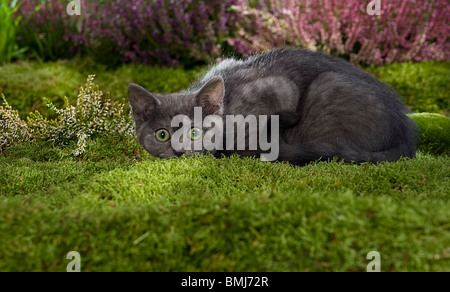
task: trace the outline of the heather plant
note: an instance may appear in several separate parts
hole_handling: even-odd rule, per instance
[[[413,61],[423,61],[450,58],[450,44],[448,40],[450,33],[450,25],[447,18],[450,13],[450,6],[446,0],[429,1],[425,0],[411,1],[381,1],[381,16],[375,16],[368,15],[367,10],[368,1],[351,0],[347,1],[329,0],[266,0],[260,5],[262,9],[251,8],[247,1],[241,1],[234,9],[246,16],[247,20],[241,22],[241,26],[238,37],[229,41],[239,52],[245,55],[253,51],[266,50],[278,46],[289,45],[324,51],[338,56],[347,58],[353,62],[380,65],[394,62]]]
[[[71,38],[71,35],[77,32],[80,28],[82,18],[69,16],[66,12],[66,7],[69,2],[54,0],[49,1],[35,0],[22,0],[20,9],[16,13],[16,19],[21,18],[22,21],[18,31],[18,44],[29,47],[31,56],[37,59],[44,61],[70,58],[79,53],[80,45]]]
[[[144,0],[126,1],[113,0],[105,1],[82,1],[81,16],[68,16],[65,9],[68,1],[56,1],[24,0],[20,10],[16,15],[24,19],[19,35],[20,44],[30,46],[36,57],[44,59],[70,58],[75,55],[87,55],[108,66],[114,66],[125,62],[176,66],[181,65],[190,66],[207,63],[224,55],[237,53],[245,56],[276,47],[288,45],[324,51],[350,60],[355,63],[380,64],[408,61],[421,61],[450,58],[450,43],[448,39],[450,27],[446,17],[450,12],[450,6],[446,0],[388,1],[381,1],[381,15],[368,15],[367,10],[368,1],[308,0],[272,0],[258,1],[242,0],[180,1],[160,0],[148,1]]]
[[[273,48],[286,46],[290,37],[288,30],[289,30],[288,23],[275,17],[268,11],[251,6],[233,6],[231,9],[236,12],[242,14],[242,16],[239,27],[236,31],[235,36],[227,39],[228,44],[235,49],[237,53],[244,56],[248,56],[256,52],[268,51]]]
[[[21,42],[30,43],[37,56],[45,60],[58,58],[68,58],[78,54],[90,56],[102,63],[114,66],[124,62],[131,63],[157,64],[170,66],[185,65],[191,66],[200,63],[207,63],[222,55],[228,47],[226,40],[233,32],[239,16],[227,9],[233,5],[237,4],[238,0],[225,0],[197,1],[185,0],[175,1],[163,0],[147,1],[143,0],[127,1],[112,0],[108,1],[82,1],[81,16],[68,16],[65,9],[68,2],[53,0],[43,2],[38,0],[26,0],[18,14],[26,20],[21,31]]]
[[[3,104],[0,108],[0,148],[2,151],[10,146],[20,142],[33,142],[39,140],[45,140],[60,146],[76,141],[78,147],[71,153],[75,156],[81,155],[85,149],[87,139],[100,135],[105,136],[117,134],[121,136],[130,136],[134,135],[134,124],[132,121],[131,112],[126,113],[125,104],[118,102],[112,102],[109,97],[109,93],[104,97],[98,86],[93,83],[94,75],[90,75],[87,80],[86,84],[80,88],[76,105],[70,105],[68,99],[65,98],[66,103],[64,108],[60,109],[56,107],[52,102],[46,101],[48,107],[55,111],[58,117],[54,119],[49,120],[41,115],[38,111],[29,114],[26,121],[21,119],[17,111],[10,106],[2,94]]]
[[[197,1],[185,0],[175,1],[161,0],[151,1],[137,0],[135,1],[112,1],[98,6],[90,12],[88,11],[83,27],[83,34],[86,38],[86,48],[97,57],[113,54],[120,57],[121,61],[128,62],[137,62],[147,64],[159,64],[173,66],[182,65],[191,65],[197,63],[206,63],[221,55],[225,39],[232,31],[235,19],[226,9],[238,2],[234,0],[227,0]]]
[[[31,134],[29,130],[28,124],[20,118],[18,111],[13,109],[7,102],[3,94],[0,95],[3,101],[3,105],[0,108],[0,150],[5,150],[6,148],[19,142],[27,142],[31,140]]]

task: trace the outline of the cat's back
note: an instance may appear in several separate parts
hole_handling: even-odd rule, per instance
[[[347,76],[357,83],[360,82],[365,84],[367,83],[376,84],[376,86],[388,86],[371,75],[354,65],[343,59],[328,55],[321,52],[317,52],[305,49],[282,48],[273,50],[263,54],[251,57],[240,63],[240,68],[253,68],[267,74],[271,74],[284,75],[301,83],[307,84],[321,74],[328,72],[332,72]]]
[[[374,90],[384,94],[395,95],[390,87],[345,60],[328,55],[320,52],[316,52],[305,49],[284,48],[277,49],[241,60],[231,58],[223,60],[211,68],[208,72],[200,81],[198,85],[200,87],[205,84],[212,78],[216,76],[221,76],[224,80],[226,86],[232,86],[237,83],[247,82],[251,82],[261,78],[272,76],[281,76],[294,82],[299,88],[300,95],[306,90],[311,82],[321,74],[328,72],[334,72],[351,79],[354,84],[372,88]]]
[[[240,60],[230,58],[222,61],[210,69],[207,74],[190,90],[199,90],[215,76],[221,76],[225,85],[225,95],[223,103],[226,112],[233,114],[238,113],[250,113],[254,114],[261,113],[271,114],[277,111],[298,111],[307,99],[314,99],[318,96],[307,95],[311,90],[311,85],[316,83],[321,77],[331,73],[336,77],[333,81],[344,84],[344,86],[369,93],[380,104],[387,110],[400,111],[407,111],[400,101],[400,96],[390,87],[364,71],[345,60],[321,53],[303,49],[284,48],[271,51]],[[355,96],[355,102],[365,97],[365,93],[361,96]],[[333,84],[325,84],[324,86],[333,86]],[[343,95],[340,99],[346,99]]]

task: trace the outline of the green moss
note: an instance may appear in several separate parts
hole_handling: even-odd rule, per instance
[[[366,253],[375,250],[382,255],[382,271],[447,271],[450,264],[448,257],[450,210],[450,157],[419,153],[416,159],[406,159],[393,163],[352,165],[336,162],[311,164],[304,167],[293,167],[287,164],[261,162],[257,159],[243,159],[235,156],[222,159],[206,156],[161,160],[141,156],[137,141],[122,141],[110,137],[89,142],[93,154],[75,158],[63,149],[54,149],[46,143],[15,145],[0,157],[0,271],[66,271],[66,254],[74,250],[81,253],[82,271],[366,271]]]
[[[390,163],[353,165],[336,162],[320,162],[301,167],[237,157],[218,159],[208,156],[163,160],[151,158],[134,139],[112,136],[89,140],[85,153],[79,157],[71,156],[75,143],[62,147],[54,147],[50,142],[18,143],[0,154],[0,271],[66,271],[66,254],[71,251],[80,251],[83,271],[366,271],[368,251],[378,251],[381,255],[381,271],[448,271],[450,264],[449,254],[450,188],[450,156],[429,154],[445,153],[449,148],[449,118],[433,114],[411,114],[411,118],[420,126],[422,139],[417,157]],[[68,95],[73,103],[79,85],[83,84],[87,75],[95,71],[100,88],[110,89],[114,99],[125,100],[128,82],[137,82],[152,91],[163,92],[177,91],[188,86],[200,72],[126,65],[111,72],[86,60],[66,63],[19,63],[0,67],[0,91],[4,91],[10,103],[25,112],[42,107],[34,103],[43,96],[47,97]],[[445,112],[448,90],[445,63],[426,63],[387,66],[374,69],[403,94],[413,109]]]
[[[417,113],[415,114],[410,114],[409,117],[419,126],[420,130],[420,136],[419,149],[425,152],[433,154],[450,154],[450,118],[442,115],[430,113]]]
[[[0,93],[4,93],[10,105],[19,111],[23,118],[31,111],[38,110],[48,117],[55,117],[53,112],[44,105],[42,97],[46,98],[60,108],[64,105],[63,97],[67,96],[72,103],[76,101],[79,88],[84,84],[87,76],[96,73],[96,82],[100,87],[109,91],[113,100],[126,101],[128,93],[128,84],[132,82],[137,83],[151,91],[165,93],[178,91],[190,86],[197,77],[199,70],[186,70],[174,68],[163,68],[138,65],[124,65],[114,70],[108,70],[103,66],[93,63],[87,59],[81,59],[68,62],[59,61],[46,63],[28,62],[12,63],[0,67]]]
[[[435,62],[414,63],[410,62],[376,67],[374,66],[366,68],[367,71],[373,74],[384,82],[392,86],[400,95],[404,97],[404,103],[409,106],[412,111],[417,112],[425,112],[438,113],[446,115],[450,115],[450,100],[449,96],[450,88],[450,62],[446,61],[433,61]]]

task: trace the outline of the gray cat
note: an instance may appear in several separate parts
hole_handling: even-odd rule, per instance
[[[303,165],[313,161],[337,158],[346,162],[370,162],[395,161],[402,157],[414,158],[417,148],[417,136],[414,123],[405,115],[406,109],[399,100],[399,96],[387,85],[344,60],[316,52],[286,48],[275,50],[243,60],[226,59],[215,66],[194,86],[183,92],[164,95],[149,92],[135,84],[129,84],[129,100],[132,107],[139,141],[148,152],[157,157],[168,158],[185,154],[190,155],[205,151],[205,149],[194,151],[174,150],[169,141],[179,128],[172,126],[172,119],[176,116],[182,114],[194,121],[194,107],[202,107],[203,116],[214,115],[221,117],[243,115],[278,117],[278,123],[272,125],[269,121],[268,128],[279,126],[276,132],[271,132],[270,139],[279,141],[279,152],[276,161],[287,161],[292,164]],[[243,156],[259,155],[264,152],[258,145],[258,149],[230,150],[226,147],[206,151],[216,155],[237,153]],[[190,136],[194,139],[207,133],[210,128],[199,125],[192,121]],[[246,138],[251,133],[246,125]],[[224,125],[224,132],[233,130]],[[273,133],[279,133],[276,138]]]

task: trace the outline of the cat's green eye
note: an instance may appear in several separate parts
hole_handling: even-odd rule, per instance
[[[189,131],[189,135],[192,140],[196,140],[202,137],[202,131],[198,128],[193,128]]]
[[[161,129],[156,132],[156,136],[157,140],[162,141],[160,142],[165,142],[169,140],[170,138],[170,134],[167,130],[163,129]]]

